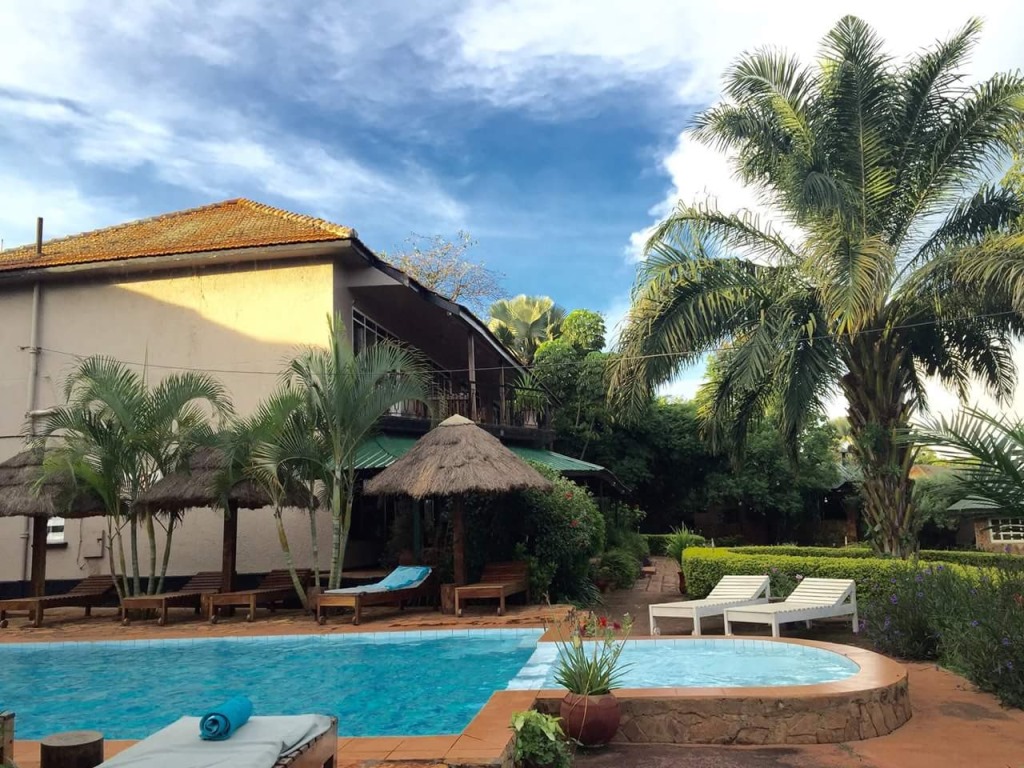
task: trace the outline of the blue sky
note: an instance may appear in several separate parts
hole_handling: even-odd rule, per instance
[[[712,194],[726,207],[756,207],[756,201],[734,183],[723,159],[689,141],[683,132],[692,113],[715,102],[722,70],[744,49],[773,43],[810,58],[820,37],[843,12],[854,12],[877,26],[895,53],[906,53],[947,34],[966,20],[964,6],[934,5],[926,16],[882,2],[790,4],[785,13],[761,3],[684,4],[673,0],[566,2],[408,2],[401,0],[261,4],[240,0],[149,0],[145,3],[108,0],[10,0],[0,5],[6,62],[0,69],[0,236],[9,246],[32,240],[36,215],[44,216],[50,237],[233,197],[247,197],[353,226],[371,247],[394,251],[411,233],[448,235],[465,228],[480,242],[474,254],[505,275],[508,293],[545,293],[567,307],[597,308],[614,326],[624,315],[643,233],[678,199],[690,201]],[[974,60],[977,76],[1024,65],[1018,38],[1024,15],[1012,2],[979,2],[967,9],[987,19],[983,43]],[[691,394],[701,371],[684,371],[670,391]]]

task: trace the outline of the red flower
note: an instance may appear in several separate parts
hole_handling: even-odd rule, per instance
[[[573,494],[572,492],[568,492],[565,494],[565,498],[570,500],[573,498]]]
[[[579,520],[577,519],[572,519],[570,522],[570,527],[575,528],[579,527]]]
[[[608,624],[608,622],[607,617],[603,616],[601,616],[598,621],[599,625],[602,629],[607,628]]]
[[[621,623],[617,621],[613,622],[613,629],[616,630],[620,630],[622,627]]]

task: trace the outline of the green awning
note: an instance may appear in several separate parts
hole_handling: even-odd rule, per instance
[[[517,446],[506,446],[522,459],[543,465],[569,476],[601,476],[613,485],[622,488],[621,483],[607,470],[602,466],[570,457],[559,453],[543,449]],[[383,434],[369,439],[360,446],[356,456],[356,469],[369,471],[385,469],[414,446],[417,438]]]

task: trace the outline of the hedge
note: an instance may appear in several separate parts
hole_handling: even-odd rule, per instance
[[[802,557],[807,556],[837,558],[870,559],[890,559],[879,556],[867,546],[829,547],[773,546],[742,546],[729,549],[736,554],[792,556]],[[1024,558],[1018,555],[966,550],[922,550],[917,554],[920,561],[950,563],[983,567],[993,567],[1001,565],[1019,565],[1024,567]]]
[[[836,556],[834,549],[828,556],[812,555],[769,554],[758,551],[749,553],[750,549],[771,551],[778,548],[741,548],[747,552],[723,548],[693,547],[684,551],[683,562],[688,596],[698,598],[706,596],[724,575],[756,575],[767,574],[772,577],[773,594],[785,596],[795,576],[809,577],[854,579],[857,585],[858,599],[885,593],[895,578],[906,570],[909,562],[893,558],[865,557],[858,554],[850,557]],[[944,566],[942,563],[919,561],[920,566]],[[954,565],[958,571],[976,571],[972,568]],[[785,549],[807,551],[802,548],[791,547]]]

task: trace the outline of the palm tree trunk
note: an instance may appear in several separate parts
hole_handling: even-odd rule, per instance
[[[283,523],[281,506],[275,504],[274,515],[280,543],[287,567],[289,571],[295,589],[304,609],[308,611],[309,606],[307,596],[302,583],[297,573],[286,530]]]
[[[157,563],[157,546],[155,538],[155,527],[153,521],[153,513],[147,509],[144,513],[145,526],[148,539],[149,559],[149,569],[147,585],[147,594],[154,594],[157,587],[156,569]]]
[[[112,518],[107,516],[107,542],[108,548],[107,552],[108,556],[108,566],[113,580],[119,601],[126,595],[127,584],[123,581],[119,581],[117,572],[115,568],[114,553],[114,546],[112,532]]]
[[[119,522],[123,518],[114,518],[116,539],[117,543],[119,571],[123,584],[123,594],[127,596],[132,594],[127,567],[126,558],[123,542],[123,537],[122,533],[123,523]]]
[[[328,585],[330,589],[336,589],[340,585],[342,546],[342,498],[341,481],[336,472],[333,483],[331,508],[332,520],[332,543],[331,566]]]
[[[351,528],[351,523],[353,504],[353,490],[354,482],[348,484],[345,490],[344,508],[338,554],[339,566],[338,580],[340,584],[344,566],[344,561]]]
[[[851,436],[863,474],[861,489],[864,517],[867,523],[869,539],[880,552],[906,558],[916,550],[916,522],[912,507],[910,471],[914,457],[914,447],[904,438],[914,407],[908,392],[908,383],[902,359],[888,351],[898,346],[881,337],[860,354],[841,383],[847,399]]]
[[[130,550],[132,573],[132,594],[136,595],[141,594],[140,567],[138,545],[138,524],[137,515],[134,510],[129,514],[130,536]]]
[[[171,512],[169,518],[168,525],[166,531],[166,535],[160,570],[159,579],[156,592],[158,594],[163,592],[166,574],[169,565],[169,561],[176,519],[175,513]]]
[[[321,586],[320,581],[319,553],[318,530],[316,515],[316,509],[312,507],[308,510],[310,527],[312,561],[314,576],[314,586],[318,588]],[[314,498],[312,494],[312,487],[310,490],[310,499]]]

